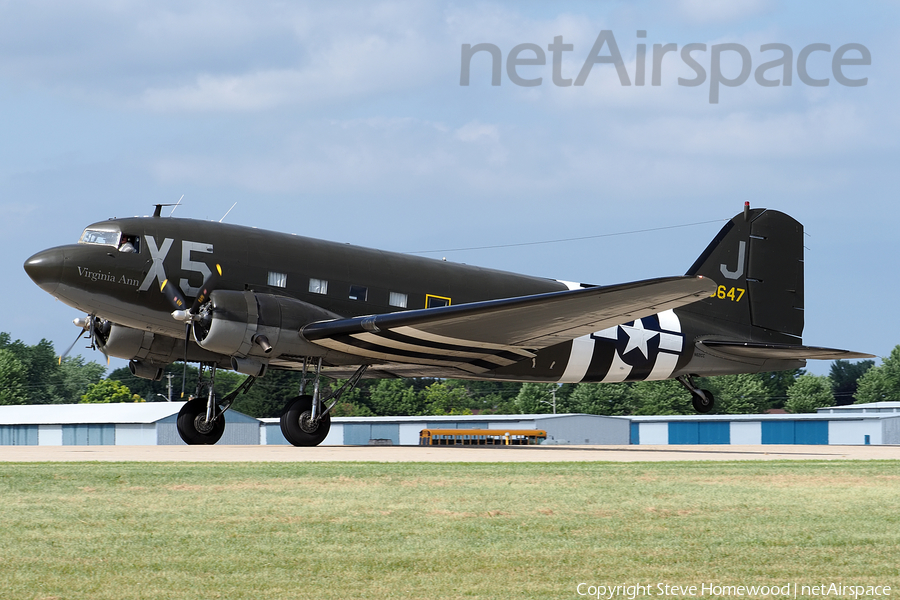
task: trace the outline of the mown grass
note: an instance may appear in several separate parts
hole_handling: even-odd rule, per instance
[[[445,598],[577,598],[577,583],[759,584],[836,582],[900,586],[900,462],[807,462],[753,463],[383,464],[375,463],[281,464],[90,463],[0,465],[0,598],[120,599]]]

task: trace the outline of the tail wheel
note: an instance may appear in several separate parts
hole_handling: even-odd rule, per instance
[[[304,395],[289,400],[281,417],[281,430],[288,442],[295,446],[317,446],[325,439],[330,429],[330,413],[320,417],[316,423],[311,420],[312,396]],[[321,415],[322,408],[320,403],[319,414]]]
[[[207,399],[197,398],[186,403],[179,413],[177,419],[177,429],[182,439],[189,445],[212,445],[219,441],[224,433],[225,425],[224,415],[210,422],[206,420]]]
[[[714,398],[712,393],[708,390],[699,389],[692,393],[692,400],[693,408],[699,413],[708,413],[714,408]]]

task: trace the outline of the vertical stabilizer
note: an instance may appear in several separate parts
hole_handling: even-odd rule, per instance
[[[741,335],[751,340],[776,339],[799,341],[804,326],[803,271],[803,227],[798,221],[781,212],[764,209],[746,209],[726,224],[686,274],[710,277],[719,286],[715,295],[679,310],[718,322],[717,330],[724,329]]]

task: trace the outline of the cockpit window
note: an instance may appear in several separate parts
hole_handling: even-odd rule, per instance
[[[110,231],[86,229],[78,242],[85,244],[109,245],[118,247],[121,234],[119,231]]]

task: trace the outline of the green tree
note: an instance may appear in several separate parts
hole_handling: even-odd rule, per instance
[[[514,402],[514,414],[544,414],[552,412],[552,405],[553,399],[552,392],[558,389],[558,384],[554,383],[537,383],[530,382],[523,383],[518,394]]]
[[[701,388],[709,389],[713,394],[715,402],[714,409],[718,414],[749,414],[765,412],[768,407],[768,391],[764,382],[757,374],[734,374],[704,378],[700,384]]]
[[[788,398],[784,408],[792,413],[815,413],[817,408],[834,406],[834,398],[831,386],[831,382],[828,377],[805,374],[799,377],[795,383],[787,390]]]
[[[423,393],[427,414],[434,415],[469,415],[473,414],[471,407],[472,401],[466,388],[459,382],[451,380],[437,381],[426,387]]]
[[[113,403],[142,401],[140,396],[132,393],[125,385],[118,381],[108,379],[104,379],[92,385],[91,385],[81,399],[81,403]]]
[[[579,413],[602,415],[625,415],[630,414],[632,407],[631,385],[624,383],[579,383],[575,387],[568,399],[566,407],[567,411]]]
[[[767,390],[768,404],[765,408],[783,408],[787,398],[787,390],[792,386],[796,379],[805,373],[805,369],[798,369],[760,373],[753,375],[761,380]]]
[[[882,359],[882,364],[869,369],[859,378],[857,391],[854,397],[857,403],[866,403],[886,401],[900,401],[900,344],[893,349],[888,357]]]
[[[91,385],[95,384],[101,380],[106,370],[103,366],[95,362],[87,362],[80,356],[70,356],[57,363],[56,367],[52,371],[51,377],[53,403],[60,403],[71,404],[78,403]]]
[[[0,404],[5,405],[19,405],[28,403],[28,396],[25,390],[25,377],[24,368],[21,362],[12,351],[4,348],[0,350]]]
[[[367,405],[373,414],[381,416],[422,415],[424,411],[423,403],[415,389],[414,383],[409,380],[392,378],[390,379],[379,379],[372,385],[368,387],[368,400]],[[364,397],[366,393],[361,393],[360,398]]]
[[[868,370],[874,366],[874,360],[862,360],[854,363],[846,360],[835,360],[831,366],[829,376],[831,382],[835,400],[835,405],[845,405],[853,403],[853,398],[858,388],[858,384],[859,380]]]
[[[634,408],[633,415],[662,415],[685,414],[695,414],[690,393],[678,382],[674,380],[663,380],[661,381],[642,381],[634,383],[631,389]]]
[[[496,413],[500,411],[515,412],[512,406],[518,394],[522,384],[518,382],[484,381],[477,381],[449,379],[445,381],[456,383],[465,387],[470,398],[472,410],[481,413]]]

